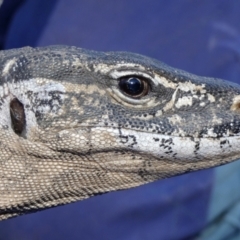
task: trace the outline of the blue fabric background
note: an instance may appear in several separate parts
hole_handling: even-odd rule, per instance
[[[223,78],[240,83],[239,79],[240,69],[239,57],[240,47],[240,17],[239,12],[240,2],[232,0],[206,0],[196,1],[184,0],[180,1],[172,0],[131,0],[114,1],[106,0],[6,0],[0,10],[0,47],[7,49],[26,45],[35,46],[43,46],[53,44],[65,44],[103,51],[123,50],[144,54],[158,59],[172,66],[186,70],[197,74]],[[225,166],[196,172],[163,180],[133,189],[110,193],[72,204],[0,222],[0,239],[30,239],[69,239],[103,240],[108,239],[123,240],[195,239],[198,234],[198,239],[240,239],[240,226],[239,222],[240,210],[239,203],[240,161]]]

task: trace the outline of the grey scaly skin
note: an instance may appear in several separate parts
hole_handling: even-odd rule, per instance
[[[84,50],[76,47],[52,46],[43,48],[23,48],[0,52],[0,220],[83,199],[106,192],[134,187],[159,179],[227,163],[240,158],[240,87],[235,84],[217,79],[200,77],[170,67],[156,60],[136,54],[120,52],[99,52]]]

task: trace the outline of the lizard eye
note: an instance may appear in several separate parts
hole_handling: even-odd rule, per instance
[[[127,77],[123,77],[119,79],[119,87],[120,89],[124,94],[133,98],[139,98],[144,96],[148,94],[149,89],[149,85],[148,81],[142,78],[133,76],[129,76]]]

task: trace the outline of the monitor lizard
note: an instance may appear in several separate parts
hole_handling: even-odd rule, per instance
[[[99,52],[66,46],[50,46],[39,48],[24,48],[0,51],[0,198],[0,220],[68,203],[111,191],[131,188],[163,178],[224,164],[238,159],[240,155],[238,148],[240,143],[240,86],[223,80],[198,76],[170,67],[159,61],[137,54],[125,52]]]

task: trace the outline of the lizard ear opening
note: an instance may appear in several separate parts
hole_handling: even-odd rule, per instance
[[[10,105],[10,114],[12,123],[12,127],[15,133],[19,135],[21,135],[23,131],[25,128],[26,123],[24,107],[22,103],[16,98],[15,98],[11,100]]]
[[[240,113],[240,95],[235,95],[233,98],[231,108],[230,109],[235,112]]]

